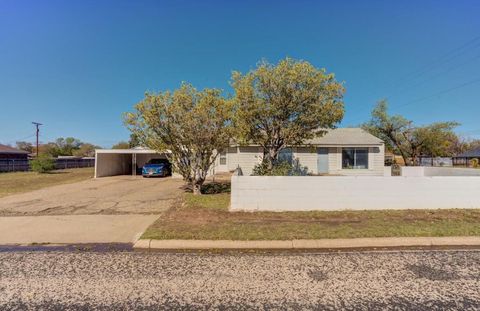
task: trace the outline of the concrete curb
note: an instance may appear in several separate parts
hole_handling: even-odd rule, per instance
[[[222,249],[267,249],[338,249],[361,248],[416,247],[455,246],[480,246],[480,236],[468,236],[466,237],[397,237],[375,238],[334,239],[305,240],[267,241],[243,241],[221,240],[164,240],[142,239],[137,241],[134,245],[134,249],[182,250]]]

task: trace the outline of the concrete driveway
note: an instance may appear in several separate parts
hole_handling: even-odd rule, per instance
[[[158,218],[161,212],[165,211],[175,203],[182,191],[183,182],[177,179],[167,178],[155,178],[145,179],[141,177],[121,176],[116,176],[51,187],[26,193],[8,196],[0,199],[0,245],[13,244],[56,243],[72,244],[77,243],[131,243],[136,241],[148,226]]]
[[[150,224],[154,222],[158,217],[157,215],[62,215],[60,216],[38,216],[0,217],[0,245],[13,245],[50,244],[105,243],[132,243],[136,241]]]
[[[183,180],[168,178],[148,178],[125,176],[115,176],[50,187],[26,193],[12,195],[0,199],[0,216],[22,216],[53,215],[78,215],[101,214],[111,215],[120,214],[158,214],[169,208],[182,192]]]

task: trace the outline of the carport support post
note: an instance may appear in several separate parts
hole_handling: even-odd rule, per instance
[[[136,153],[133,153],[132,156],[132,176],[136,176]]]

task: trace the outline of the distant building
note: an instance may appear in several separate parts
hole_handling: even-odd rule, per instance
[[[461,165],[468,166],[470,165],[470,161],[475,158],[480,160],[480,147],[476,147],[478,148],[475,148],[453,157],[453,161],[454,165]]]
[[[0,144],[0,159],[6,160],[10,159],[21,160],[27,160],[29,152],[21,150],[5,145]]]

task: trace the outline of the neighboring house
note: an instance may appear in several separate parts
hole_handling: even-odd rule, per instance
[[[476,159],[480,160],[480,147],[478,147],[453,157],[453,165],[460,165],[469,166],[472,159]]]
[[[21,150],[5,145],[0,144],[0,160],[27,160],[29,152]]]
[[[301,166],[307,167],[308,173],[314,175],[347,175],[351,176],[370,175],[384,176],[384,168],[385,154],[383,141],[360,128],[340,128],[330,130],[323,136],[305,142],[305,146],[299,146],[283,149],[279,157],[288,160],[298,160]],[[255,165],[261,162],[263,155],[262,148],[257,145],[232,145],[224,152],[218,156],[214,168],[214,173],[233,171],[239,167],[244,175],[250,175]]]
[[[26,171],[29,169],[28,158],[28,152],[21,150],[5,145],[0,144],[0,172],[22,171]]]

